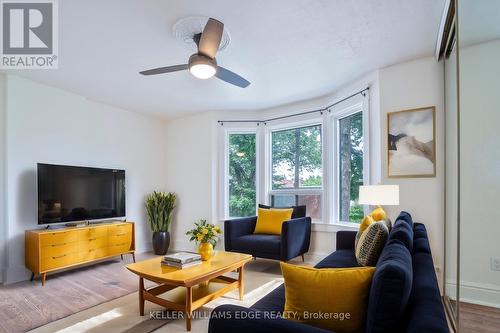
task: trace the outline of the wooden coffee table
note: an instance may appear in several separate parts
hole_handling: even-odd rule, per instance
[[[139,307],[140,315],[144,316],[144,304],[146,300],[171,310],[182,311],[186,313],[186,330],[191,331],[192,311],[234,289],[239,289],[239,296],[242,301],[244,291],[243,280],[243,269],[245,264],[252,259],[251,255],[228,252],[218,251],[213,258],[198,265],[190,268],[180,269],[161,265],[162,256],[147,260],[127,265],[127,269],[139,276]],[[159,285],[145,290],[144,279],[154,282]],[[223,275],[234,270],[238,270],[238,279],[231,278]],[[165,299],[157,296],[165,293]]]

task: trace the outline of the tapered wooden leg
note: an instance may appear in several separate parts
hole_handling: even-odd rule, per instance
[[[243,266],[241,266],[238,270],[239,274],[238,279],[239,295],[239,299],[242,300],[243,300],[244,290],[244,286],[243,282],[244,272]]]
[[[187,287],[186,294],[186,329],[187,331],[191,331],[192,303],[192,287]]]
[[[136,262],[135,253],[132,253],[133,260],[134,264]]]
[[[31,276],[30,281],[33,281],[34,279],[34,275],[36,274],[32,273]]]
[[[41,276],[42,286],[45,286],[46,277],[46,273],[42,273]]]
[[[121,254],[121,260],[123,260],[123,254]]]
[[[144,296],[143,291],[144,293],[144,279],[141,277],[139,277],[139,311],[141,316],[144,316],[144,307],[145,303]]]
[[[303,253],[301,256],[302,257],[302,261],[305,262],[305,258]]]

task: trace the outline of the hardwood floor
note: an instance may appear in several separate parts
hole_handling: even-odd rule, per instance
[[[124,265],[133,261],[131,256],[124,256],[124,260],[117,259],[106,261],[92,265],[52,274],[47,277],[49,283],[43,288],[39,279],[32,281],[25,281],[5,286],[0,286],[0,332],[7,332],[11,333],[24,332],[91,307],[101,303],[109,301],[137,291],[137,277],[126,270]],[[139,259],[150,258],[151,254],[140,254]]]
[[[467,303],[460,302],[460,333],[496,333],[500,332],[500,309],[498,308],[489,307]]]

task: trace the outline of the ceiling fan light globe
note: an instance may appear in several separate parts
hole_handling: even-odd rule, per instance
[[[207,79],[213,77],[216,73],[216,68],[212,65],[208,63],[200,63],[196,64],[193,64],[189,69],[190,73],[194,76],[199,79]]]

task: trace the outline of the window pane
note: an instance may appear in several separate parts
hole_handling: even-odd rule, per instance
[[[271,198],[271,206],[276,208],[283,207],[291,207],[296,205],[296,196],[294,195],[272,195]]]
[[[256,134],[229,134],[229,148],[228,155],[229,165],[229,217],[242,217],[255,215],[256,209],[256,138]]]
[[[285,207],[290,207],[298,205],[306,205],[306,215],[314,219],[321,219],[322,216],[321,211],[321,195],[317,194],[313,195],[304,195],[286,194],[281,195],[271,195],[271,206],[276,208]]]
[[[322,186],[322,148],[321,125],[310,126],[280,131],[272,132],[272,189],[278,189],[303,188],[317,188]]]
[[[321,196],[319,195],[299,195],[298,198],[298,205],[306,205],[306,209],[307,215],[313,219],[320,219],[322,218],[321,209]]]
[[[316,126],[306,127],[300,129],[299,160],[299,187],[304,188],[315,187],[317,188],[322,186],[322,149],[321,126]]]
[[[362,206],[358,204],[359,194],[359,186],[363,184],[363,139],[362,116],[362,112],[360,112],[339,120],[339,172],[340,170],[339,179],[339,215],[340,221],[349,221],[359,223],[363,217],[363,210]]]

